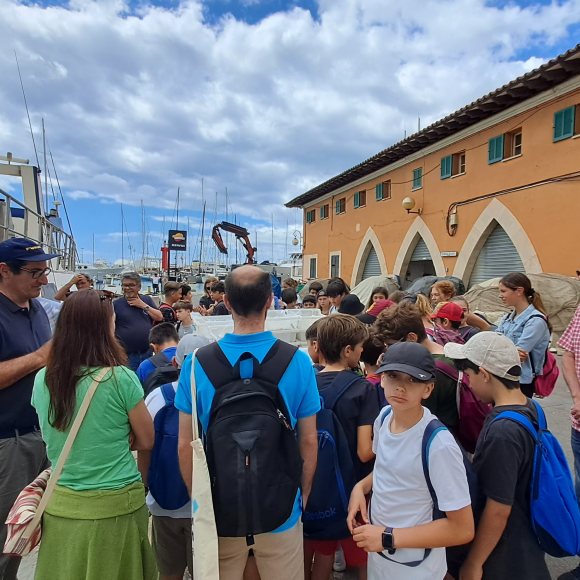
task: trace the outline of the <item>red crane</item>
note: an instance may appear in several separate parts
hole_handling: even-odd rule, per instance
[[[237,239],[241,242],[246,252],[246,264],[254,264],[255,262],[254,256],[257,249],[252,246],[248,230],[240,226],[228,222],[222,221],[214,226],[212,230],[212,239],[221,253],[228,254],[228,250],[220,233],[220,229],[235,235]]]

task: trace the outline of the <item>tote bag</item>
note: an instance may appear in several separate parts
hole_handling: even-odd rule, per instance
[[[193,440],[191,444],[193,450],[192,473],[192,534],[194,579],[219,580],[219,568],[218,539],[213,506],[213,502],[209,472],[204,448],[199,433],[197,414],[196,386],[194,373],[195,363],[195,352],[192,358],[191,379],[192,414]]]

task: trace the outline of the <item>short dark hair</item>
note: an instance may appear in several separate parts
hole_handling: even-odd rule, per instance
[[[179,342],[179,337],[177,332],[173,324],[168,322],[164,322],[152,327],[149,333],[149,343],[151,344],[160,345],[171,341],[175,342]]]
[[[179,300],[173,305],[173,309],[176,310],[182,310],[180,309],[192,311],[193,309],[193,305],[191,302],[184,300]]]
[[[327,287],[326,292],[329,297],[334,298],[340,295],[348,294],[348,288],[345,282],[341,279],[335,279],[328,283]]]
[[[192,291],[192,287],[187,284],[182,284],[181,287],[181,296],[183,297],[187,295],[188,293]]]
[[[306,295],[302,300],[302,302],[303,306],[306,303],[311,303],[315,305],[317,304],[317,298],[314,296],[310,295]]]
[[[367,339],[369,332],[367,326],[354,316],[342,314],[335,314],[321,320],[317,330],[317,342],[320,353],[327,363],[336,363],[340,361],[341,353],[344,348],[349,345],[353,347]]]
[[[296,291],[292,288],[285,288],[281,293],[281,300],[287,304],[291,304],[296,303],[298,299]]]
[[[416,306],[405,301],[397,305],[382,311],[377,318],[374,326],[379,337],[384,343],[402,340],[410,333],[416,334],[418,338],[418,342],[423,342],[427,337],[426,331],[423,322],[421,313]]]
[[[323,319],[321,317],[308,327],[305,333],[305,337],[307,341],[313,341],[317,340],[317,333],[318,327],[320,323]]]
[[[265,307],[272,294],[272,286],[270,274],[261,270],[254,266],[256,272],[252,279],[242,282],[239,279],[239,268],[227,276],[225,280],[225,291],[232,310],[240,316],[245,317],[261,313]]]
[[[452,329],[458,330],[459,329],[461,325],[461,321],[456,321],[450,320],[444,317],[439,317],[436,319],[443,320],[449,320],[450,324]]]
[[[169,281],[164,285],[163,292],[164,290],[164,295],[167,296],[176,291],[180,291],[182,285],[177,282],[173,281]]]
[[[323,289],[323,285],[319,282],[318,281],[314,281],[309,284],[309,291],[315,290],[314,291],[318,292]]]
[[[454,364],[457,369],[464,372],[469,369],[473,371],[475,374],[479,374],[480,370],[480,367],[468,359],[454,359]],[[513,390],[520,387],[519,381],[515,381],[502,377],[500,377],[492,373],[489,373],[496,379],[503,384],[505,388],[509,390]],[[519,372],[519,367],[512,367],[514,368],[509,370],[510,374],[513,372]]]
[[[385,345],[378,335],[373,331],[371,331],[369,336],[363,346],[363,350],[361,356],[361,361],[370,365],[376,365],[379,357],[385,351]]]
[[[220,281],[213,283],[210,288],[210,291],[215,292],[224,293],[225,291],[225,286],[224,282]]]
[[[12,273],[15,274],[20,274],[22,273],[21,269],[25,264],[26,262],[19,260],[10,260],[4,262]]]

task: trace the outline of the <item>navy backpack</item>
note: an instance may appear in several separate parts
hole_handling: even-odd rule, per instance
[[[175,393],[172,383],[161,385],[161,392],[164,398],[165,404],[157,413],[154,420],[155,436],[155,442],[152,452],[151,461],[148,473],[148,484],[151,494],[160,507],[167,510],[174,510],[185,506],[190,500],[188,492],[182,478],[179,466],[178,450],[179,413],[174,404]]]
[[[334,411],[335,406],[344,393],[355,383],[362,378],[351,371],[340,371],[329,388],[321,392],[321,409],[317,415],[318,447],[318,459],[311,492],[303,514],[303,522],[304,536],[309,539],[332,540],[347,538],[350,534],[346,522],[351,491],[357,482],[357,470],[343,428]]]
[[[516,411],[502,411],[493,420],[511,420],[524,427],[534,440],[535,444],[533,471],[530,483],[530,514],[533,529],[541,548],[547,553],[555,557],[566,557],[580,554],[580,510],[567,460],[558,441],[547,428],[547,422],[543,409],[536,401],[532,401],[537,411],[537,425],[526,416]]]

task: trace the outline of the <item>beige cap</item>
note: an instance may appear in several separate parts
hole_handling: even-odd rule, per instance
[[[447,343],[444,347],[444,354],[451,359],[466,359],[496,376],[513,381],[520,381],[521,365],[518,351],[512,341],[503,335],[493,332],[480,332],[475,335],[465,344]]]

